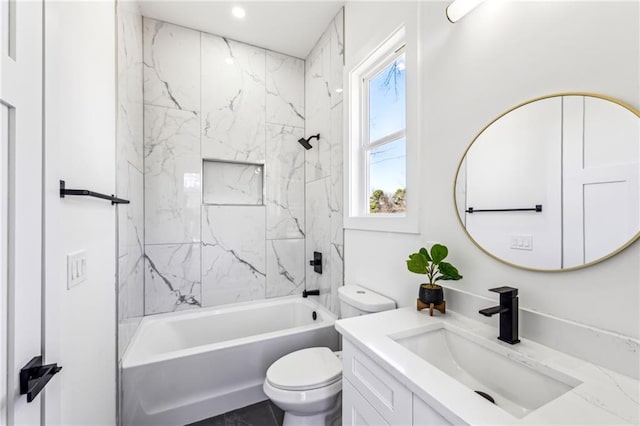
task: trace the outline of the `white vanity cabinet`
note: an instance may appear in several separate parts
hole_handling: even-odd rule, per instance
[[[390,425],[360,393],[355,388],[348,380],[343,380],[342,403],[342,422],[343,426],[355,426],[378,425]]]
[[[388,425],[400,426],[411,425],[446,425],[450,424],[427,404],[414,394],[407,388],[379,366],[370,358],[344,338],[343,343],[343,426]]]
[[[449,422],[426,403],[414,394],[413,397],[413,426],[450,425],[452,424]]]

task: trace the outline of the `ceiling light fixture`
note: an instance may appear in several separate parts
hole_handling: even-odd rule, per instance
[[[225,60],[226,63],[230,65],[234,64],[234,59],[231,57],[227,57]]]
[[[446,15],[448,20],[453,23],[457,22],[460,19],[485,0],[454,0],[446,9]]]
[[[233,16],[239,19],[243,19],[246,15],[246,13],[244,9],[242,7],[236,6],[235,8],[234,6],[231,12],[232,12]]]

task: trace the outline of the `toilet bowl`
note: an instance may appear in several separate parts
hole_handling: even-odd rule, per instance
[[[342,424],[341,417],[342,363],[341,354],[326,347],[315,347],[295,351],[280,358],[269,367],[263,387],[264,393],[279,407],[285,411],[283,426],[338,426]],[[340,305],[343,318],[387,310],[396,308],[395,302],[360,286],[350,285],[339,288]]]
[[[341,392],[342,386],[342,367],[340,358],[327,347],[315,347],[296,351],[284,356],[272,364],[267,372],[263,388],[266,395],[285,412],[284,426],[309,425],[339,425]]]

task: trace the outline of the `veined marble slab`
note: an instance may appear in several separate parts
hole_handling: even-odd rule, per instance
[[[127,173],[119,172],[118,177],[118,196],[129,200],[131,204],[122,204],[117,206],[119,219],[118,224],[119,239],[118,282],[119,319],[123,320],[144,315],[144,240],[143,191],[143,174],[128,162]]]
[[[330,34],[325,32],[307,58],[305,66],[305,110],[306,114],[305,129],[305,137],[320,133],[320,141],[314,139],[311,143],[313,147],[306,154],[306,181],[310,182],[328,176],[330,172],[330,159],[331,121],[330,114],[331,98],[329,81],[331,65]]]
[[[201,197],[200,176],[201,162],[199,148],[199,118],[190,112],[153,106],[145,106],[145,244],[169,244],[195,242],[200,241],[200,211]]]
[[[340,303],[338,295],[338,289],[344,285],[344,245],[336,243],[331,243],[330,247],[330,262],[331,284],[331,290],[329,302],[327,306],[331,311],[339,317],[340,315]]]
[[[305,71],[305,137],[320,133],[322,139],[312,142],[313,148],[306,152],[305,170],[306,190],[306,258],[311,259],[315,250],[323,253],[323,274],[319,275],[307,266],[306,283],[308,289],[321,289],[320,302],[338,315],[339,311],[338,288],[344,283],[343,272],[343,190],[342,185],[343,151],[342,77],[344,58],[344,46],[343,11],[341,10],[332,21],[308,56]]]
[[[203,158],[254,163],[265,163],[265,134],[266,108],[265,67],[266,53],[263,49],[213,35],[202,33],[202,68],[201,72],[202,84],[202,154]]]
[[[182,110],[196,112],[200,111],[200,32],[148,18],[144,18],[144,101],[146,105],[153,105]]]
[[[340,245],[344,244],[343,237],[344,230],[343,225],[343,206],[344,202],[343,197],[343,117],[343,104],[339,103],[331,109],[331,150],[330,179],[331,183],[330,190],[331,230],[331,242]]]
[[[193,244],[155,245],[145,245],[145,315],[196,308],[201,306],[200,255],[200,243]]]
[[[342,7],[329,27],[330,35],[331,62],[330,85],[331,106],[333,107],[343,100],[343,80],[344,58],[344,10]]]
[[[266,235],[268,239],[289,239],[304,238],[305,218],[305,198],[304,163],[305,149],[296,141],[303,136],[303,129],[288,126],[267,124],[267,149],[265,189],[266,193],[267,220],[266,224],[267,228]]]
[[[266,123],[278,124],[304,128],[304,61],[300,59],[267,50],[266,55]]]
[[[143,139],[143,28],[142,17],[136,5],[118,2],[117,7],[118,108],[117,115],[116,166],[117,196],[130,200],[130,204],[117,205],[118,223],[118,289],[117,293],[118,313],[118,360],[122,357],[144,313],[144,234]]]
[[[143,59],[142,36],[142,18],[139,14],[119,9],[118,14],[118,104],[117,131],[118,161],[129,162],[139,171],[143,171]]]
[[[312,266],[306,265],[306,289],[320,289],[320,293],[319,301],[327,308],[331,309],[331,288],[332,272],[330,235],[331,213],[329,202],[330,185],[329,178],[325,178],[307,184],[306,201],[307,220],[306,225],[306,253],[307,259],[313,259],[313,252],[316,251],[323,253],[323,274],[315,273]]]
[[[204,307],[265,298],[266,272],[265,239],[265,208],[261,206],[203,206],[202,219],[202,266],[203,300]]]
[[[267,240],[267,267],[266,298],[283,296],[301,293],[304,287],[305,277],[305,263],[304,239],[286,239],[282,240]]]

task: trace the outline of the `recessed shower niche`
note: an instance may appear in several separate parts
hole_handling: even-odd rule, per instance
[[[263,205],[264,193],[264,164],[244,163],[203,159],[203,203],[210,205]]]

